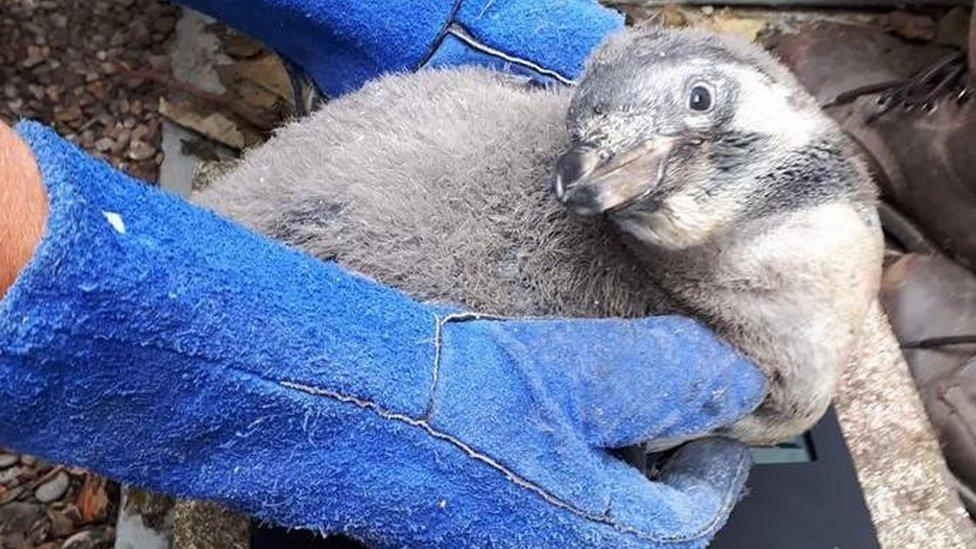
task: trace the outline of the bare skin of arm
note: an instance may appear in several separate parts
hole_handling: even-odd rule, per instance
[[[48,198],[43,186],[40,173],[30,149],[9,126],[0,121],[0,299],[4,296],[22,269],[30,260],[37,245],[44,233],[48,214]]]

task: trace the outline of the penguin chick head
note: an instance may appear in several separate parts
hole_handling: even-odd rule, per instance
[[[835,164],[845,154],[838,149],[839,132],[787,70],[765,52],[751,44],[698,31],[649,29],[628,31],[610,38],[593,56],[570,104],[567,120],[574,144],[557,162],[553,188],[558,199],[580,215],[607,214],[639,240],[674,249],[697,245],[742,218],[758,216],[800,204],[804,191],[822,199],[834,192],[820,182],[833,172],[816,175],[818,164]],[[797,186],[811,188],[795,193]]]

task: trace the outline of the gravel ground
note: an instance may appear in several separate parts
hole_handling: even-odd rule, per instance
[[[81,470],[52,465],[37,459],[0,450],[0,545],[5,548],[82,549],[111,546],[114,539],[114,514],[118,493],[117,487],[101,478]]]
[[[26,118],[42,121],[94,155],[139,178],[155,182],[160,166],[161,117],[158,111],[160,85],[133,77],[133,71],[147,71],[168,66],[167,50],[179,10],[164,0],[0,0],[0,119],[10,123]],[[114,526],[118,503],[118,486],[84,471],[55,465],[0,449],[0,548],[86,549],[112,547],[115,535]]]
[[[160,86],[132,76],[133,71],[145,71],[167,66],[167,44],[175,25],[179,9],[162,0],[0,0],[0,119],[10,122],[29,117],[53,125],[61,134],[93,154],[140,178],[155,181],[162,158],[160,151],[161,119],[157,109]]]

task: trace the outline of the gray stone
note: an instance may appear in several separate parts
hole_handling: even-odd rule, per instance
[[[0,485],[8,484],[12,481],[17,479],[24,470],[20,467],[10,467],[0,470]]]
[[[126,156],[132,160],[139,161],[146,160],[153,157],[157,151],[153,146],[141,141],[132,141],[129,146],[129,150]]]
[[[62,497],[67,490],[70,484],[70,478],[67,473],[61,471],[49,480],[37,487],[34,494],[38,501],[45,503],[49,503],[57,500]]]
[[[116,143],[110,138],[106,136],[95,141],[94,144],[94,148],[100,152],[105,152],[111,150]]]
[[[4,525],[4,530],[10,532],[25,532],[31,527],[40,515],[42,511],[41,506],[37,504],[24,502],[12,502],[0,507],[0,524]]]
[[[12,454],[0,454],[0,469],[6,468],[11,466],[17,463],[20,457]]]
[[[92,531],[83,531],[75,534],[66,540],[61,547],[63,549],[91,549],[95,547],[96,541]]]

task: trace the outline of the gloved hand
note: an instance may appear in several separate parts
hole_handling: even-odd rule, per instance
[[[48,233],[0,308],[0,444],[176,495],[217,501],[280,524],[342,533],[380,546],[703,546],[722,524],[741,491],[749,462],[743,445],[726,439],[708,439],[683,446],[653,483],[604,449],[650,439],[706,433],[751,411],[764,396],[763,376],[694,321],[675,317],[622,320],[490,319],[413,301],[397,292],[254,235],[223,219],[131,180],[94,161],[37,124],[23,124],[17,128],[36,154],[51,199]]]
[[[384,73],[416,70],[424,66],[483,65],[521,74],[543,83],[568,83],[579,75],[589,54],[607,35],[623,26],[623,16],[591,0],[177,0],[186,5],[202,11],[263,41],[307,73],[325,95],[333,97],[359,88],[363,83]]]

